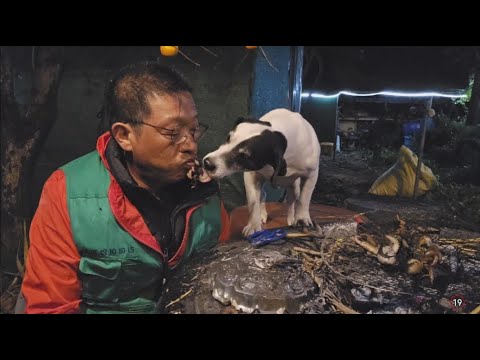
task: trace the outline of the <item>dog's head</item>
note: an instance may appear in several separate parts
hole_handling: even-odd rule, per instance
[[[238,118],[234,128],[229,134],[225,143],[215,151],[208,154],[203,158],[203,166],[210,176],[214,178],[221,178],[239,172],[243,172],[260,170],[267,165],[271,165],[274,170],[273,176],[282,176],[286,174],[286,163],[284,158],[284,154],[287,147],[287,140],[283,134],[277,131],[273,131],[269,122],[264,122],[253,119]]]

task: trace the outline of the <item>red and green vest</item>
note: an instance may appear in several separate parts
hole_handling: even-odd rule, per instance
[[[162,290],[167,266],[163,254],[137,240],[118,223],[112,212],[108,196],[108,191],[111,181],[110,175],[96,150],[62,167],[66,178],[67,202],[73,238],[81,256],[79,267],[79,277],[82,284],[82,299],[87,313],[148,313],[155,312],[155,306]],[[221,208],[219,196],[216,194],[198,204],[191,205],[186,212],[185,232],[180,250],[184,252],[176,266],[195,253],[208,249],[217,244],[221,231]]]

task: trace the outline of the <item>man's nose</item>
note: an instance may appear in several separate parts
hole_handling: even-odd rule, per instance
[[[182,152],[196,153],[198,148],[198,143],[194,140],[193,136],[189,133],[186,138],[182,144]]]

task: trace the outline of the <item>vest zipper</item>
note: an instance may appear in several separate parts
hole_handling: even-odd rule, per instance
[[[174,237],[176,233],[175,230],[175,225],[176,221],[175,220],[177,216],[180,211],[185,209],[199,204],[207,201],[215,195],[216,194],[212,194],[212,195],[205,198],[201,200],[188,203],[187,203],[175,208],[172,216],[170,220],[172,233]],[[185,223],[185,227],[187,225],[186,221]]]

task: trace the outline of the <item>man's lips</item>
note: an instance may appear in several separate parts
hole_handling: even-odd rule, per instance
[[[191,167],[191,166],[195,166],[196,165],[195,160],[196,159],[189,159],[187,160],[186,160],[184,164]]]

